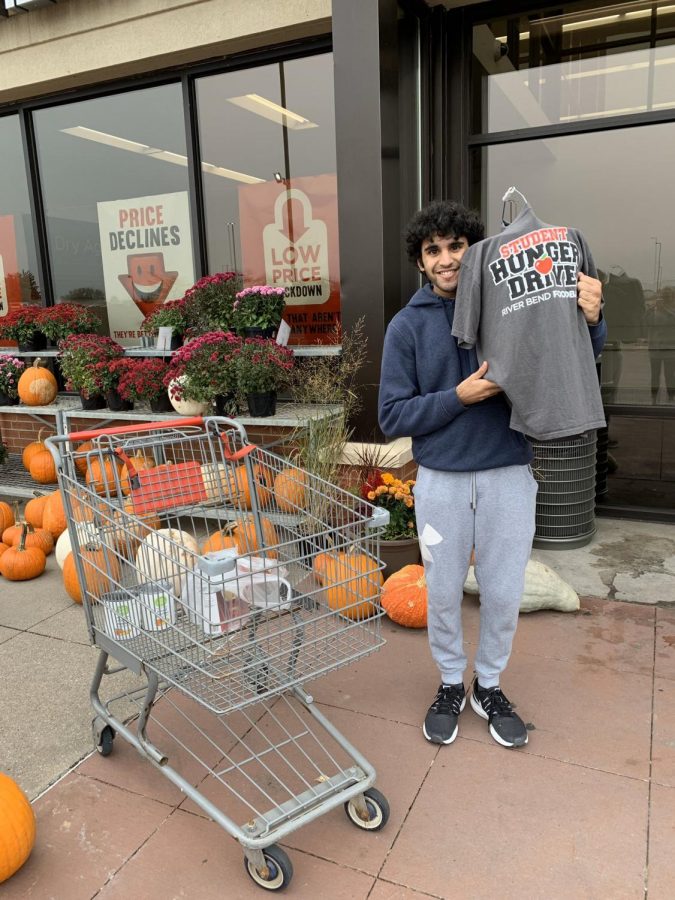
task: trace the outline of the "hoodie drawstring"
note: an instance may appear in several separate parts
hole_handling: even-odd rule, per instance
[[[470,489],[470,509],[475,510],[477,506],[476,476],[476,471],[471,472]]]

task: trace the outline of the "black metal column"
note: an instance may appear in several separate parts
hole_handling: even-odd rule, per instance
[[[354,426],[362,439],[370,436],[377,421],[377,400],[381,354],[386,324],[400,307],[400,260],[402,249],[399,198],[398,63],[397,0],[341,0],[333,5],[333,44],[335,75],[335,103],[342,322],[347,331],[359,317],[364,316],[368,347],[368,361],[360,376],[364,397],[364,407]]]

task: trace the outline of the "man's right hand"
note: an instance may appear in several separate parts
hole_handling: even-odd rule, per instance
[[[486,380],[484,377],[488,369],[488,363],[486,361],[481,364],[479,368],[466,379],[458,384],[456,388],[457,395],[461,403],[465,406],[472,405],[502,392],[502,388],[492,382]]]

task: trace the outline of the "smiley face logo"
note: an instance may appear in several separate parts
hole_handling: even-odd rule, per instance
[[[127,255],[127,273],[118,276],[121,283],[133,301],[145,316],[153,312],[156,307],[167,299],[169,293],[178,276],[178,271],[165,271],[164,253],[148,253]]]

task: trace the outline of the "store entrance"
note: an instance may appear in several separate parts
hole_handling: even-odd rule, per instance
[[[675,519],[675,233],[673,229],[672,150],[675,140],[675,7],[658,4],[624,4],[610,10],[593,3],[559,5],[551,16],[545,10],[477,22],[472,25],[472,132],[468,139],[471,203],[482,210],[490,234],[501,229],[502,196],[509,185],[518,185],[541,220],[578,227],[589,242],[602,282],[608,338],[599,369],[609,433],[599,436],[599,463],[607,477],[598,494],[598,509],[613,514]]]

